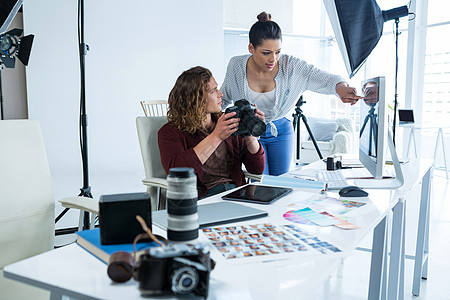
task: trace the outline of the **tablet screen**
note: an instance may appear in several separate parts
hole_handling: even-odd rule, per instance
[[[278,199],[291,192],[293,188],[277,187],[273,186],[253,185],[247,185],[233,192],[226,195],[222,196],[222,199],[227,200],[248,202],[262,204],[269,204]]]

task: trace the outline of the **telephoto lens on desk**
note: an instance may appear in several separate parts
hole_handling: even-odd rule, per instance
[[[168,184],[167,193],[167,210],[168,216],[167,237],[169,241],[179,241],[184,242],[194,240],[198,238],[199,222],[198,223],[197,202],[198,197],[197,186],[197,179],[193,169],[191,168],[170,168],[167,180]]]

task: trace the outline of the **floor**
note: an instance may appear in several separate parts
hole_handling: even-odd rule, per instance
[[[450,261],[448,251],[450,247],[450,181],[446,181],[444,171],[435,171],[433,178],[432,200],[431,205],[430,250],[428,280],[422,280],[420,297],[416,297],[411,294],[412,284],[413,260],[406,260],[405,273],[405,299],[450,300]],[[340,267],[323,285],[318,287],[316,293],[309,298],[313,300],[328,299],[339,300],[352,300],[367,299],[369,275],[367,271],[370,263],[370,253],[363,251],[355,251],[352,255],[346,258]],[[0,300],[43,299],[49,299],[49,293],[45,291],[8,280],[0,276]],[[415,241],[413,232],[417,225],[417,202],[414,198],[407,202],[407,236],[406,249],[407,255],[414,255],[414,249]],[[79,215],[74,211],[65,218],[64,224],[75,226]],[[118,184],[113,179],[105,183],[96,182],[96,188],[106,191],[111,191],[106,186]],[[67,236],[63,239],[57,239],[56,243],[60,245],[72,242],[75,237]],[[371,248],[371,237],[367,237],[359,246],[367,248]],[[135,174],[130,174],[134,182],[129,184],[130,189],[143,189],[140,185],[134,183]],[[125,186],[125,181],[121,179],[121,185]],[[57,197],[58,191],[54,191]]]

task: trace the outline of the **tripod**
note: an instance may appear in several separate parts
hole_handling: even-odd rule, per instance
[[[300,135],[300,124],[299,119],[301,118],[305,126],[314,145],[316,151],[320,159],[324,159],[319,148],[312,132],[307,121],[307,119],[302,110],[301,107],[305,101],[303,101],[303,96],[301,95],[295,106],[295,113],[291,116],[293,116],[293,122],[294,132],[296,129],[297,133],[297,138],[296,143],[297,147],[296,160],[299,161],[300,157],[301,142]]]
[[[375,104],[370,104],[371,108],[368,113],[360,130],[360,137],[361,137],[368,122],[369,122],[369,156],[372,156],[372,149],[374,149],[375,149],[375,155],[376,155],[376,145],[378,134],[377,130],[378,130],[377,118],[377,114],[373,113],[375,112]],[[375,147],[373,148],[372,145],[372,140],[374,141]]]

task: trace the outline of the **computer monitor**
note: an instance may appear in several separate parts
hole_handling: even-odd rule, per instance
[[[387,133],[388,127],[386,115],[385,86],[385,78],[382,76],[361,81],[362,90],[361,94],[363,98],[360,104],[360,122],[361,126],[359,144],[359,159],[375,179],[383,179],[383,170],[385,163],[385,148],[387,137]]]
[[[385,77],[379,76],[362,81],[361,85],[362,89],[361,95],[363,96],[360,105],[360,118],[361,124],[359,144],[359,160],[367,169],[372,175],[374,179],[358,179],[354,180],[355,185],[365,188],[380,189],[395,189],[403,186],[404,180],[399,160],[393,142],[392,135],[389,130],[387,115],[387,104],[385,100]],[[395,172],[393,176],[388,178],[383,177],[386,164],[386,147],[390,152]]]
[[[411,109],[398,109],[399,123],[399,125],[405,125],[414,124],[414,117],[413,110]]]

